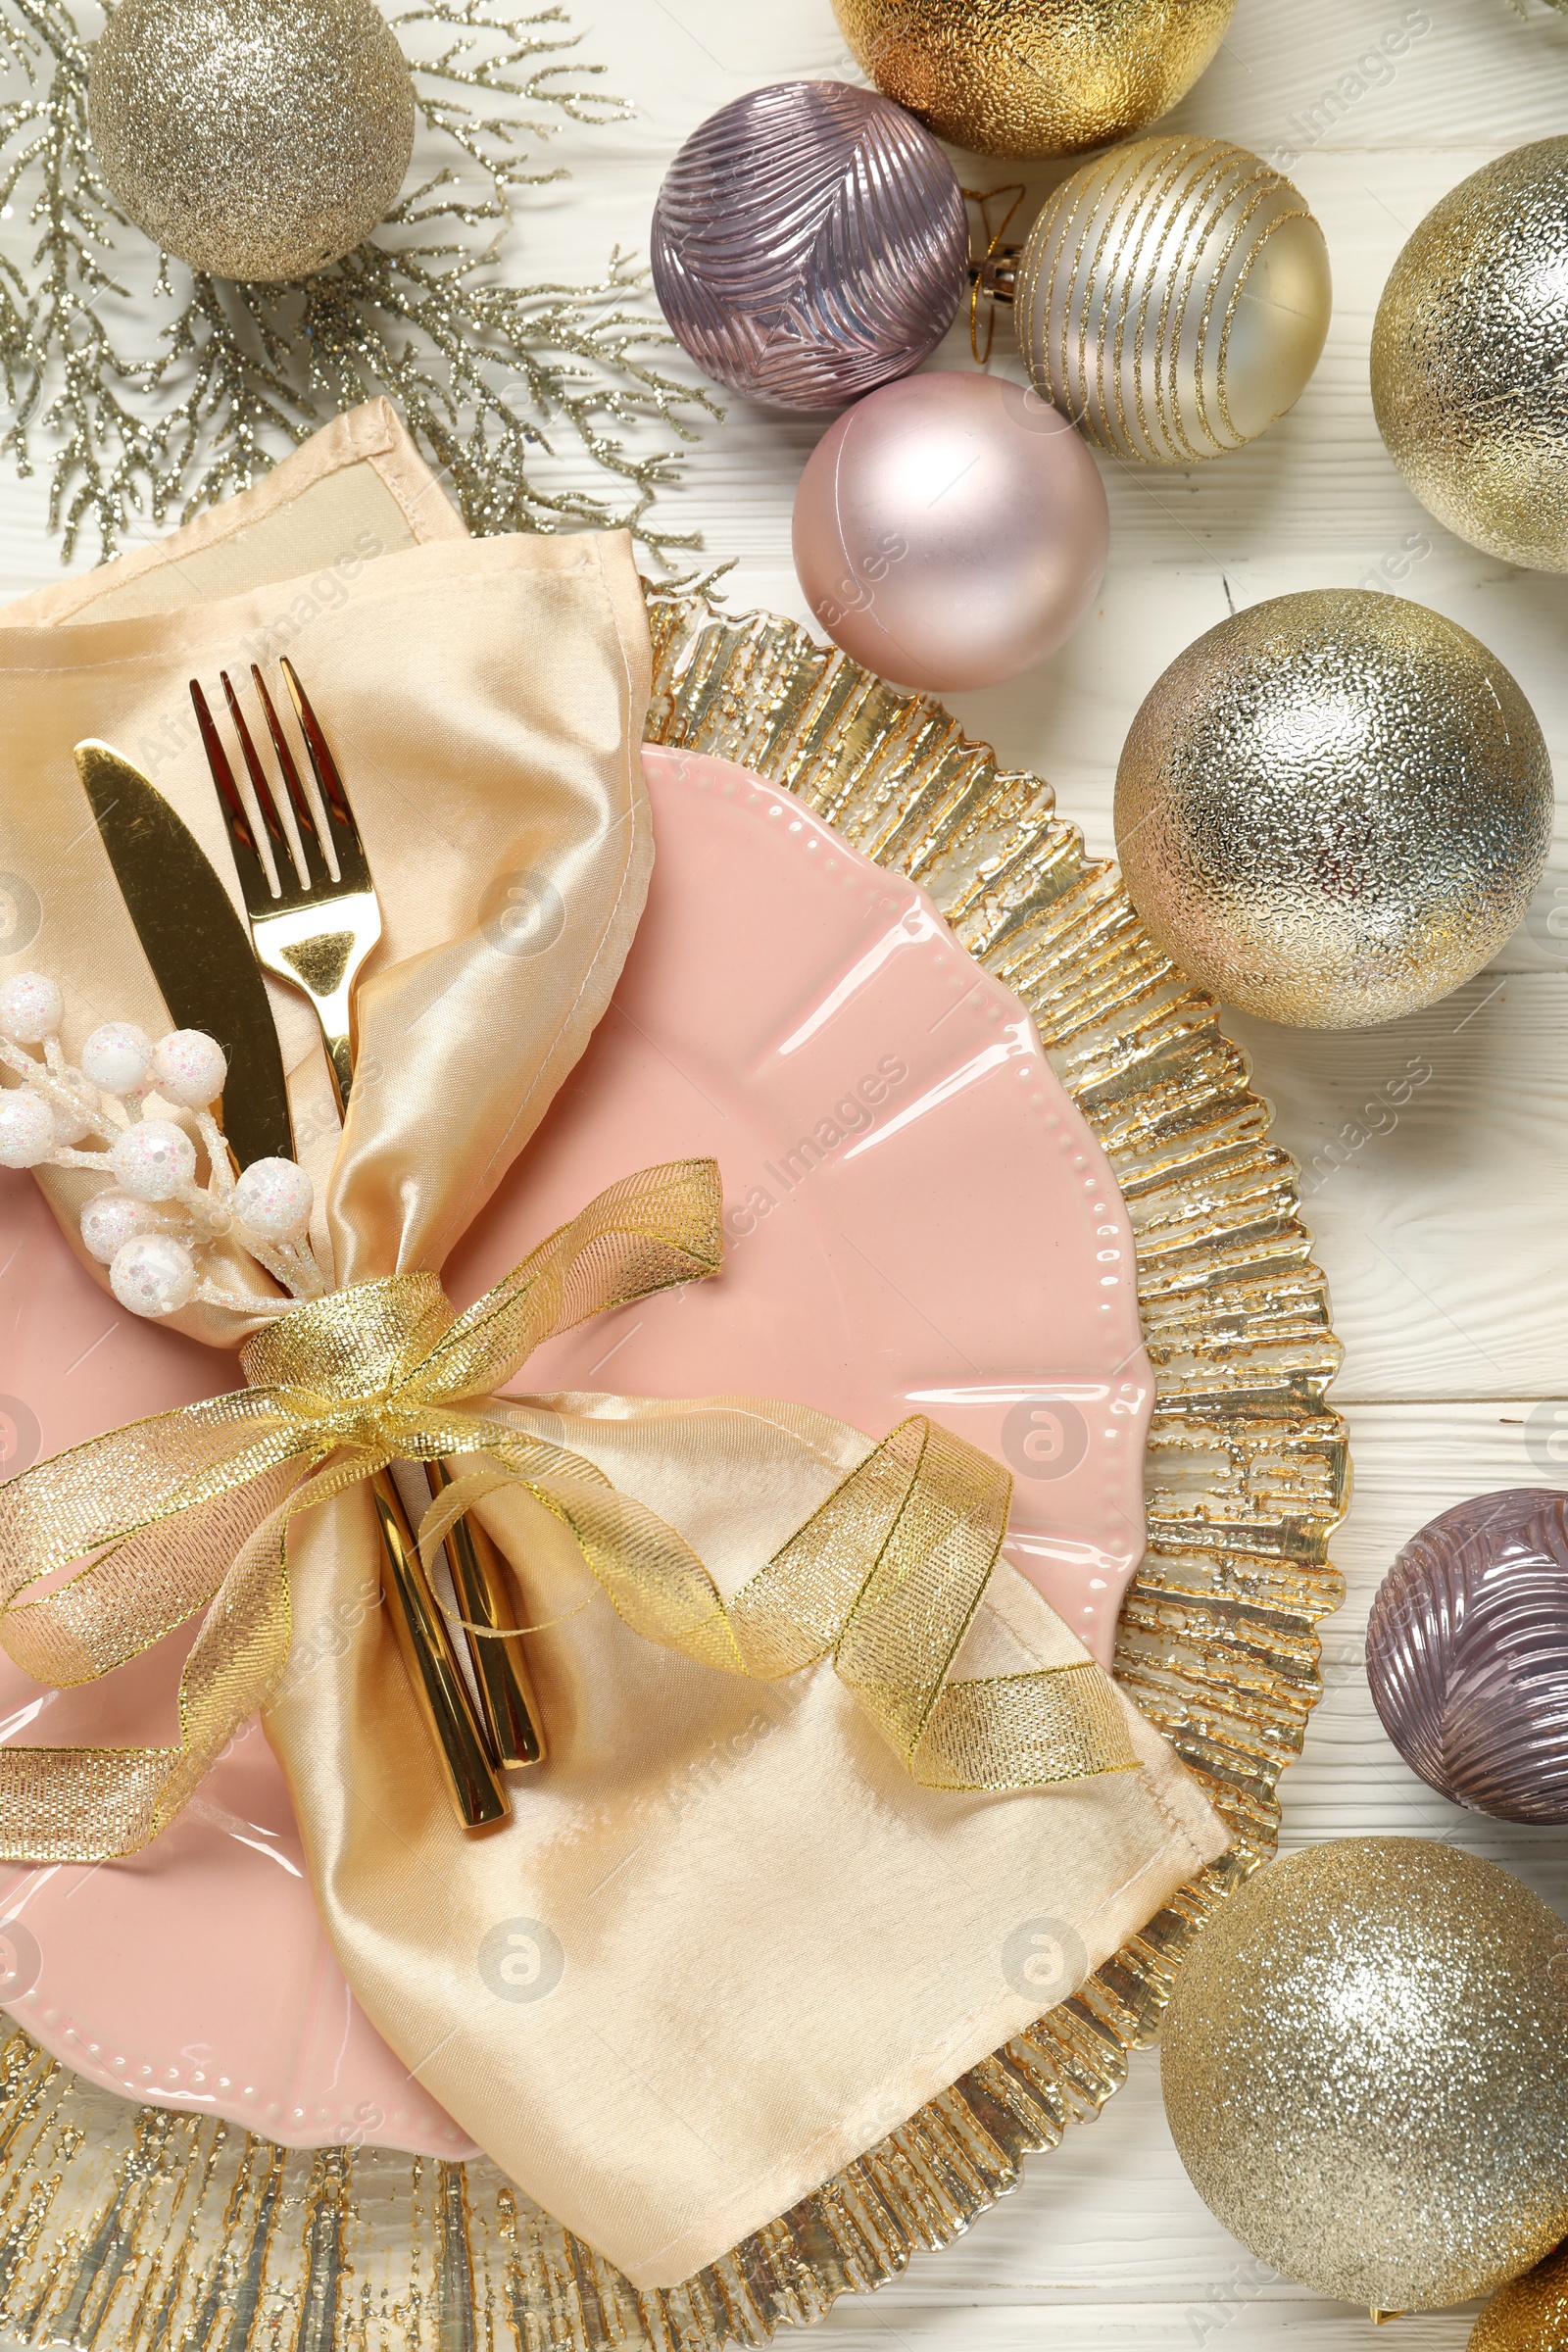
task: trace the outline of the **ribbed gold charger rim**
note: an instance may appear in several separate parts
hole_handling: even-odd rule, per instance
[[[807,2200],[678,2289],[643,2294],[492,2171],[353,2147],[291,2152],[220,2122],[134,2107],[81,2082],[14,2029],[0,2053],[0,2329],[102,2352],[709,2352],[820,2316],[840,2293],[882,2285],[919,2250],[947,2244],[1017,2181],[1023,2162],[1101,2108],[1125,2079],[1129,2051],[1150,2041],[1195,1930],[1276,1843],[1278,1778],[1298,1753],[1319,1686],[1315,1625],[1342,1597],[1326,1545],[1348,1497],[1347,1436],[1325,1396],[1340,1355],[1286,1154],[1212,1004],[1150,942],[1107,863],[1094,863],[1039,778],[1006,773],[933,702],[900,694],[776,615],[714,620],[695,599],[653,596],[656,690],[649,739],[730,758],[790,789],[866,856],[929,889],[967,949],[1028,1004],[1048,1050],[1114,1164],[1136,1229],[1144,1330],[1159,1392],[1147,1464],[1149,1550],[1122,1613],[1116,1676],[1200,1779],[1236,1834],[1230,1856],[1190,1886],[1084,1987]]]

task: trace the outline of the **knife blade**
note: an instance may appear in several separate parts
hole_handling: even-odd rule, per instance
[[[110,744],[87,738],[74,749],[77,770],[122,893],[152,971],[175,1027],[205,1030],[224,1049],[230,1070],[224,1101],[224,1129],[241,1168],[262,1157],[294,1157],[294,1144],[280,1046],[264,981],[249,933],[214,866],[186,825],[144,774]]]

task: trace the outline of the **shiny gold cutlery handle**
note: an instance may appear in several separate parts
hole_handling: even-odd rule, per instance
[[[354,1065],[349,1035],[334,1035],[322,1015],[323,1039],[330,1063],[341,1111],[346,1116],[353,1085]]]
[[[490,1740],[503,1766],[523,1766],[543,1761],[544,1748],[539,1712],[528,1676],[520,1639],[487,1639],[470,1631],[466,1638]],[[516,1635],[508,1567],[482,1527],[470,1514],[457,1520],[444,1537],[461,1615],[476,1624]],[[437,1497],[453,1480],[445,1463],[432,1460],[425,1465],[431,1494]]]
[[[510,1817],[510,1801],[499,1772],[499,1759],[491,1753],[417,1550],[413,1531],[390,1472],[383,1470],[372,1480],[372,1496],[382,1536],[385,1568],[383,1588],[406,1670],[432,1742],[445,1764],[450,1792],[464,1828],[478,1829]]]

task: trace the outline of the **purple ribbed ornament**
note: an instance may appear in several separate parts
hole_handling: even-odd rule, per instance
[[[748,398],[785,410],[808,411],[840,406],[920,365],[944,335],[967,282],[968,234],[964,204],[954,171],[934,137],[903,108],[878,94],[838,82],[802,80],[757,89],[719,109],[687,140],[669,168],[655,207],[651,263],[658,298],[677,339],[708,374]]]
[[[1489,1494],[1454,1506],[1430,1522],[1402,1549],[1373,1603],[1367,1645],[1368,1678],[1379,1716],[1400,1754],[1426,1782],[1448,1799],[1496,1818],[1534,1824],[1568,1823],[1568,1498],[1555,1491],[1524,1489]]]

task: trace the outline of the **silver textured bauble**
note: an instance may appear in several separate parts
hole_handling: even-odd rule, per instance
[[[1177,465],[1216,456],[1252,440],[1296,403],[1321,356],[1331,314],[1331,277],[1323,233],[1295,185],[1256,157],[1224,141],[1155,135],[1116,149],[1080,169],[1054,193],[1038,218],[1017,265],[1017,335],[1038,390],[1102,447],[1135,462]]]
[[[1180,1974],[1164,2029],[1162,2069],[1166,2111],[1182,2162],[1211,2212],[1271,2268],[1322,2295],[1392,2313],[1441,2308],[1482,2294],[1529,2270],[1568,2230],[1568,1930],[1534,1892],[1495,1865],[1436,1841],[1375,1837],[1321,1845],[1261,1871],[1217,1914]]]
[[[119,205],[162,248],[200,271],[256,282],[296,279],[325,267],[363,241],[395,203],[412,152],[416,106],[409,68],[387,23],[369,0],[120,0],[93,53],[89,80],[89,125],[98,163]]]
[[[1511,564],[1545,570],[1568,570],[1568,403],[1562,370],[1568,325],[1568,136],[1522,147],[1489,164],[1450,191],[1420,223],[1395,263],[1378,309],[1371,353],[1373,405],[1383,439],[1413,491],[1432,514],[1472,546]]]
[[[1469,633],[1418,604],[1374,592],[1326,590],[1287,596],[1247,609],[1198,638],[1157,680],[1135,718],[1120,759],[1115,797],[1115,834],[1129,895],[1152,935],[1191,976],[1236,1005],[1277,1021],[1311,1027],[1355,1027],[1396,1018],[1444,996],[1481,968],[1518,926],[1544,869],[1552,832],[1553,787],[1546,748],[1531,707],[1510,673]]]

